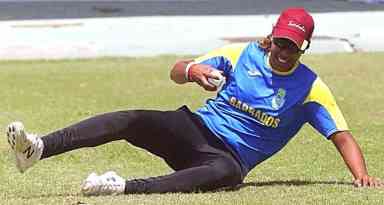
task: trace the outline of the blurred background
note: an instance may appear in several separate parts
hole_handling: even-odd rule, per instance
[[[384,17],[384,0],[287,0],[283,1],[271,0],[267,1],[255,0],[144,0],[106,1],[36,1],[26,0],[8,1],[0,0],[0,59],[37,59],[82,58],[108,56],[150,56],[167,54],[194,55],[201,54],[228,43],[250,41],[259,39],[269,34],[276,19],[281,10],[290,6],[302,6],[312,13],[316,23],[313,41],[310,52],[317,53],[369,51],[384,51],[384,42],[380,39],[384,34],[384,27],[382,21]]]

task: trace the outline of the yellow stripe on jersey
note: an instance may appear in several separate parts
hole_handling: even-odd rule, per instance
[[[329,113],[334,121],[338,130],[348,130],[348,126],[330,90],[326,84],[318,77],[317,78],[313,84],[310,92],[305,101],[305,103],[310,102],[314,102],[318,103],[324,107]]]
[[[247,45],[248,47],[248,43],[236,43],[234,44],[230,44],[217,49],[210,52],[203,56],[199,57],[195,59],[195,62],[199,63],[206,60],[216,57],[221,57],[221,56],[226,58],[231,62],[232,68],[233,69],[235,68],[238,61],[242,52]]]

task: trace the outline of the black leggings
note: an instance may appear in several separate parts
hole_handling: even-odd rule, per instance
[[[244,172],[239,162],[224,144],[205,127],[197,115],[189,111],[187,107],[184,106],[175,111],[161,111],[139,110],[124,111],[114,112],[98,115],[52,133],[42,137],[44,144],[44,149],[42,158],[45,158],[72,150],[84,147],[93,147],[113,141],[123,139],[135,146],[142,148],[164,159],[171,168],[175,170],[172,174],[144,179],[127,180],[125,193],[153,193],[176,192],[207,191],[223,187],[228,187],[235,186],[243,182]]]

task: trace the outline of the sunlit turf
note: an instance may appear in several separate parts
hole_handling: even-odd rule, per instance
[[[4,130],[1,131],[0,146],[0,204],[191,204],[384,204],[384,189],[364,189],[354,188],[351,184],[352,177],[331,142],[326,140],[310,127],[306,126],[280,153],[254,169],[248,176],[243,187],[235,191],[206,193],[134,195],[99,197],[83,197],[80,193],[80,183],[90,172],[95,171],[99,173],[112,169],[127,178],[144,177],[166,174],[172,171],[160,159],[121,141],[97,147],[73,151],[69,153],[44,160],[23,174],[18,173],[14,165],[14,158],[7,145]],[[79,60],[39,61],[0,61],[0,127],[5,128],[8,123],[15,120],[22,120],[29,131],[43,134],[99,113],[128,109],[157,109],[164,110],[175,109],[184,103],[194,109],[202,105],[207,98],[214,97],[215,93],[209,93],[192,84],[176,85],[169,78],[170,67],[180,56],[161,56],[150,58],[110,58]],[[383,177],[384,141],[384,83],[384,53],[355,53],[351,54],[305,55],[303,61],[315,70],[330,87],[349,124],[352,132],[363,149],[371,175]]]

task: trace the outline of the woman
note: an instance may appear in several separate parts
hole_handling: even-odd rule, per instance
[[[17,166],[22,173],[39,160],[83,147],[91,147],[117,140],[125,140],[162,158],[175,172],[168,175],[143,179],[125,180],[112,171],[99,176],[94,173],[90,174],[81,187],[85,195],[206,191],[224,187],[232,187],[242,183],[245,175],[257,165],[282,149],[307,121],[323,135],[334,143],[355,179],[353,183],[357,186],[381,186],[381,181],[368,175],[365,163],[359,147],[350,133],[346,123],[330,91],[317,75],[306,66],[299,62],[300,57],[309,47],[314,27],[313,18],[302,8],[288,8],[282,12],[270,36],[257,43],[229,45],[209,53],[194,60],[182,60],[177,62],[171,71],[171,79],[179,84],[195,82],[206,90],[213,91],[217,89],[213,79],[220,81],[221,77],[211,71],[219,70],[226,80],[216,98],[208,100],[204,106],[192,113],[185,105],[176,111],[135,110],[108,113],[96,116],[49,134],[40,138],[25,132],[24,127],[20,122],[11,123],[7,130],[8,141],[15,153]]]

